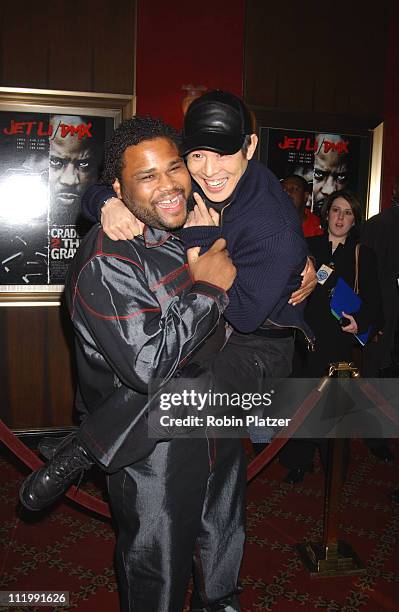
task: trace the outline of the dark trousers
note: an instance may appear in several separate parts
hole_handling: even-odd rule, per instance
[[[251,392],[262,391],[268,378],[285,378],[291,373],[294,348],[294,337],[282,338],[270,338],[253,334],[241,334],[237,332],[233,332],[222,352],[212,359],[211,363],[216,379],[222,378],[229,380],[231,388],[238,391],[247,390]]]
[[[189,364],[182,371],[182,375],[192,379],[200,376],[202,381],[207,381],[206,372],[216,384],[215,391],[231,393],[261,393],[268,388],[267,379],[271,377],[287,377],[291,371],[293,350],[293,338],[267,338],[253,334],[240,334],[234,331],[221,352],[210,353],[206,344],[201,352],[193,357]],[[78,431],[77,437],[82,445],[98,463],[102,465],[104,470],[112,473],[149,455],[154,449],[156,442],[156,432],[149,438],[148,431],[148,422],[145,416],[149,407],[147,396],[139,396],[133,391],[122,386],[113,393],[109,402],[107,401],[95,412],[86,416]],[[161,391],[174,391],[174,378]],[[118,401],[118,410],[113,410],[112,401]],[[199,365],[199,373],[195,370]]]
[[[192,606],[198,608],[221,601],[236,590],[244,542],[244,514],[245,474],[241,441],[222,438],[216,440],[175,438],[165,443],[149,439],[145,418],[133,423],[128,404],[123,412],[104,411],[100,420],[96,414],[88,416],[79,433],[83,445],[96,457],[118,446],[117,461],[109,461],[109,492],[117,529],[116,567],[120,588],[123,612],[181,612],[190,573],[194,570],[195,588]],[[196,362],[213,376],[222,390],[230,392],[259,392],[263,387],[265,379],[273,371],[291,369],[293,338],[270,340],[252,335],[233,334],[221,353],[196,356],[188,366],[192,372]],[[136,459],[137,450],[147,452]]]
[[[194,578],[193,608],[204,608],[222,600],[236,592],[244,544],[245,482],[245,464],[241,439],[175,439],[165,442],[159,442],[150,456],[107,477],[112,509],[117,526],[116,566],[120,590],[122,612],[181,612],[191,572]]]

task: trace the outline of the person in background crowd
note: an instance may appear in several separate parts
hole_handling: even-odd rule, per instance
[[[399,372],[399,241],[399,176],[396,176],[392,194],[391,207],[368,219],[363,225],[361,237],[362,243],[374,250],[377,258],[385,321],[383,333],[377,342],[367,347],[365,358],[365,364],[368,376],[378,376],[378,370],[383,377],[398,376]]]
[[[307,239],[310,252],[315,259],[317,271],[324,265],[327,278],[320,278],[317,286],[307,303],[305,315],[316,336],[315,351],[307,354],[302,376],[309,378],[321,378],[328,373],[329,364],[335,362],[352,362],[355,335],[366,332],[371,327],[370,339],[382,326],[382,311],[376,258],[372,250],[365,246],[360,246],[358,260],[359,295],[363,301],[360,310],[353,314],[342,312],[343,321],[339,321],[331,314],[330,307],[331,292],[335,286],[339,277],[343,278],[350,287],[355,287],[356,267],[356,247],[360,232],[362,217],[361,205],[353,194],[347,191],[336,191],[326,199],[321,212],[321,222],[325,234]],[[296,439],[288,442],[279,455],[280,463],[290,470],[285,481],[293,484],[302,481],[307,470],[311,472],[313,457],[317,444],[314,440]],[[325,439],[318,442],[321,447],[323,459],[325,454]],[[382,444],[380,440],[376,440],[377,451]]]
[[[320,217],[312,213],[310,209],[305,206],[308,201],[310,192],[307,181],[301,176],[293,174],[282,180],[281,183],[284,191],[290,196],[299,215],[302,223],[302,228],[305,238],[323,234],[323,230],[320,226]]]
[[[361,237],[362,243],[373,249],[377,258],[383,308],[385,323],[377,342],[371,343],[365,347],[363,364],[365,375],[371,377],[399,377],[399,239],[399,175],[395,177],[392,193],[391,207],[368,219],[363,225]],[[380,453],[382,460],[391,462],[394,458],[389,448],[385,447]],[[399,503],[399,489],[391,493],[391,498],[394,502]]]

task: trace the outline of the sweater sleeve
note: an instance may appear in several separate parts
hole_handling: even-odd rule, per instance
[[[101,214],[101,209],[104,203],[109,197],[118,197],[111,187],[101,184],[94,184],[88,188],[82,197],[81,203],[83,216],[94,223],[100,222]]]
[[[201,247],[201,254],[205,253],[217,239],[222,237],[221,228],[217,226],[195,226],[191,227],[183,228],[174,232],[183,241],[186,250],[192,247]]]

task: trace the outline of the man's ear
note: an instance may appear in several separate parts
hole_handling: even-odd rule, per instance
[[[119,199],[122,199],[121,189],[121,185],[120,184],[119,179],[115,179],[114,184],[113,182],[112,186]]]
[[[258,142],[258,138],[256,134],[251,134],[250,139],[251,137],[251,141],[248,147],[246,156],[248,161],[252,158],[255,152]]]

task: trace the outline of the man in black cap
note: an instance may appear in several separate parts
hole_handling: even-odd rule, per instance
[[[278,180],[267,168],[253,159],[258,140],[256,136],[249,111],[239,98],[229,93],[217,90],[197,98],[189,107],[184,121],[182,152],[193,180],[193,189],[195,201],[186,227],[178,232],[186,247],[199,246],[205,251],[217,237],[224,236],[237,269],[237,277],[229,293],[229,304],[224,314],[230,335],[221,355],[213,360],[212,367],[216,376],[235,378],[245,375],[247,381],[254,380],[254,389],[258,378],[288,376],[291,368],[295,330],[301,330],[311,345],[312,335],[303,318],[303,300],[315,286],[315,278],[298,290],[306,261],[307,250],[296,211],[288,195],[284,193]],[[93,221],[100,217],[105,231],[114,240],[132,237],[142,230],[110,188],[95,186],[83,198],[84,211]],[[258,431],[262,435],[252,436],[260,443],[266,442],[269,436]]]

